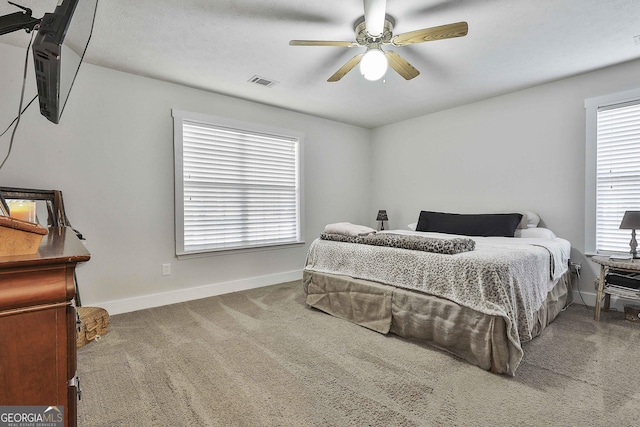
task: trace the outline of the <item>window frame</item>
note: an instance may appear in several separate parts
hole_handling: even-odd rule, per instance
[[[172,109],[172,113],[174,128],[174,189],[175,249],[177,258],[209,256],[222,254],[247,252],[285,248],[294,245],[305,245],[304,232],[304,184],[303,180],[304,174],[303,168],[304,160],[304,134],[293,130],[274,127],[252,122],[205,114]],[[235,247],[212,248],[199,250],[185,250],[184,227],[184,189],[183,168],[184,164],[183,149],[183,120],[199,122],[214,126],[230,128],[237,130],[285,137],[291,139],[297,139],[298,156],[297,169],[298,194],[297,206],[298,216],[297,220],[298,236],[296,241],[246,245]]]
[[[597,130],[597,117],[598,109],[640,100],[640,88],[590,98],[585,100],[584,105],[586,112],[586,132],[585,139],[586,143],[585,152],[585,255],[591,256],[598,255],[609,255],[616,252],[602,251],[598,252],[596,246],[597,208]]]

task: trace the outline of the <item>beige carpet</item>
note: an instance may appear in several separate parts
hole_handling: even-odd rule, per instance
[[[78,407],[79,426],[455,426],[635,426],[640,424],[640,324],[626,321],[621,313],[603,313],[601,323],[594,322],[592,309],[577,305],[568,308],[540,337],[525,345],[525,357],[514,378],[491,374],[443,352],[393,336],[385,336],[306,307],[299,281],[111,317],[111,332],[102,339],[78,350],[78,363],[83,395]]]

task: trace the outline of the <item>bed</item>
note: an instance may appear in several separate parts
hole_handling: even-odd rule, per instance
[[[454,217],[453,228],[439,223],[437,217],[426,226],[427,220],[423,221],[423,210],[415,230],[395,230],[380,232],[324,233],[310,245],[303,276],[303,286],[309,306],[384,334],[390,333],[436,346],[493,373],[514,375],[523,357],[522,343],[537,337],[571,299],[571,275],[569,269],[570,243],[546,229],[527,227],[524,214],[512,215],[508,228],[482,235],[486,228],[467,225],[479,219],[475,216],[463,219]],[[469,234],[452,234],[452,230],[464,230]]]

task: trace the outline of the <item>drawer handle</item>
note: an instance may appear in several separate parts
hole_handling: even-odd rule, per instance
[[[79,376],[77,374],[70,380],[69,381],[69,386],[72,387],[76,387],[77,400],[81,400],[82,398],[82,391],[81,389]]]

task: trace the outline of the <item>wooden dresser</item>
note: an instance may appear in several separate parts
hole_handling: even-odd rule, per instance
[[[72,303],[75,293],[74,273],[77,263],[88,261],[91,255],[70,227],[52,227],[43,239],[37,254],[0,257],[0,406],[64,406],[65,426],[76,426],[77,393],[76,384],[76,319],[75,308]]]

